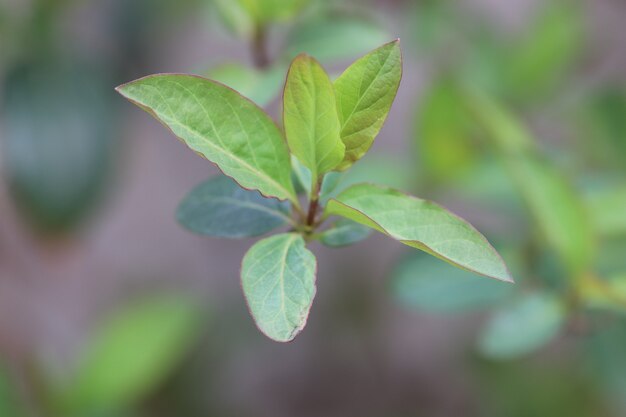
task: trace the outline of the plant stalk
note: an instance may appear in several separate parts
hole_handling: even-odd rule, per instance
[[[266,68],[270,65],[270,61],[267,49],[267,32],[264,26],[259,24],[255,28],[252,41],[252,54],[253,62],[256,68],[262,69]]]

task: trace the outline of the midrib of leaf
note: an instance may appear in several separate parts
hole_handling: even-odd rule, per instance
[[[297,204],[297,202],[290,192],[274,179],[268,176],[263,172],[257,169],[244,160],[232,153],[227,151],[223,144],[223,141],[206,109],[191,90],[177,82],[169,80],[163,80],[178,85],[190,93],[196,102],[203,110],[212,129],[218,140],[221,147],[215,145],[196,130],[191,127],[184,124],[175,117],[170,104],[165,98],[159,89],[149,84],[144,85],[156,90],[159,95],[168,108],[170,115],[168,119],[194,135],[211,148],[235,160],[240,164],[245,167],[251,172],[262,177],[268,182],[275,185],[279,189],[285,192],[288,199]]]
[[[385,58],[383,63],[377,71],[375,76],[371,80],[363,93],[361,93],[362,85],[358,87],[360,96],[357,101],[349,116],[345,120],[342,127],[341,134],[342,139],[344,137],[343,132],[345,127],[346,127],[360,105],[365,96],[380,74],[383,69],[387,63],[391,54],[391,49],[388,54]]]

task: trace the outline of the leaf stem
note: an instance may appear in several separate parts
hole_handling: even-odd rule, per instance
[[[315,182],[313,187],[311,191],[311,195],[307,217],[305,226],[312,231],[315,228],[316,222],[316,215],[319,208],[319,198],[321,187],[323,181],[323,177]]]
[[[255,28],[252,40],[251,49],[252,54],[253,62],[256,68],[262,69],[266,68],[270,65],[270,61],[267,49],[267,31],[265,26],[261,24],[257,24]]]

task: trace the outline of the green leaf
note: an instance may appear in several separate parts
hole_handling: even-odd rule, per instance
[[[534,147],[534,141],[530,133],[509,113],[496,102],[486,95],[474,92],[470,96],[469,104],[478,120],[487,131],[487,136],[497,150],[499,159],[503,162],[548,243],[559,255],[564,263],[574,275],[587,268],[593,258],[594,246],[594,235],[582,199],[554,167],[541,157]]]
[[[315,283],[316,258],[305,246],[304,238],[297,234],[290,233],[277,235],[261,240],[251,247],[243,259],[241,277],[243,290],[251,313],[259,329],[270,338],[276,341],[285,342],[292,340],[305,326],[316,290]]]
[[[309,56],[302,54],[293,60],[288,73],[284,93],[284,109],[283,114],[285,131],[290,150],[297,157],[299,161],[311,171],[312,180],[316,181],[325,173],[332,170],[343,160],[345,149],[339,135],[339,120],[336,108],[336,100],[332,84],[325,71],[317,61]]]
[[[216,164],[228,176],[234,179],[244,188],[258,190],[265,196],[291,200],[294,204],[298,204],[291,181],[289,153],[280,131],[267,114],[250,101],[224,85],[196,76],[172,74],[161,74],[145,77],[116,88],[127,99],[154,116],[195,152]]]
[[[160,384],[180,361],[197,335],[201,312],[196,303],[186,298],[169,296],[154,296],[143,300],[136,300],[107,319],[97,330],[82,358],[75,379],[65,392],[63,405],[71,413],[79,413],[121,410],[133,404]]]
[[[396,95],[402,75],[402,57],[398,39],[375,50],[354,62],[334,83],[336,93],[341,125],[341,139],[346,146],[344,159],[338,169],[342,170],[347,168],[360,158],[368,151],[377,135],[382,127]]]
[[[236,238],[258,236],[290,222],[289,213],[289,203],[262,197],[258,192],[242,189],[230,178],[223,176],[218,176],[202,183],[192,190],[181,203],[177,212],[178,221],[189,230],[198,234],[221,237]]]
[[[324,16],[313,19],[308,19],[301,24],[296,25],[289,34],[287,41],[287,57],[293,57],[303,52],[316,57],[320,62],[332,64],[342,59],[355,58],[368,52],[382,44],[390,38],[389,33],[374,22],[352,16],[340,15],[333,14],[332,16]]]
[[[325,215],[338,215],[368,226],[409,246],[417,248],[463,269],[489,277],[509,282],[513,281],[501,257],[482,235],[468,223],[435,203],[406,195],[393,189],[369,184],[360,184],[347,189],[334,199],[329,200]]]
[[[331,247],[339,247],[351,245],[365,239],[370,235],[371,229],[370,229],[350,220],[344,219],[339,219],[331,228],[325,231],[320,235],[319,240],[325,245]]]
[[[268,105],[271,101],[277,97],[283,86],[285,69],[280,65],[267,69],[261,70],[234,63],[221,65],[210,70],[207,74],[209,78],[224,84],[240,93],[261,107]]]
[[[477,275],[451,266],[432,257],[420,254],[419,256],[412,256],[399,264],[394,272],[391,283],[391,287],[395,297],[408,306],[423,311],[438,313],[459,312],[480,309],[493,306],[503,301],[513,292],[513,286],[492,280],[476,279]]]
[[[515,303],[496,313],[488,323],[480,338],[479,345],[480,351],[487,356],[496,359],[510,359],[527,354],[545,345],[557,335],[563,324],[565,317],[565,309],[558,299],[547,294],[531,294],[519,299]]]

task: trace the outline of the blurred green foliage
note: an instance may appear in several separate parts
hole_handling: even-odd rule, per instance
[[[88,66],[58,60],[17,66],[8,73],[5,79],[3,103],[5,122],[3,128],[4,140],[2,146],[7,178],[12,192],[23,216],[40,231],[54,233],[66,231],[82,220],[100,194],[112,153],[111,128],[109,120],[113,115],[107,91],[108,83],[106,77],[100,76]]]
[[[203,311],[192,298],[167,295],[134,300],[128,305],[116,311],[111,317],[107,317],[91,337],[78,362],[75,374],[69,379],[69,383],[60,390],[58,385],[52,385],[53,402],[64,414],[80,416],[93,413],[120,412],[129,409],[157,387],[175,369],[197,339],[201,331]]]
[[[414,33],[421,46],[420,53],[433,61],[436,75],[416,110],[415,140],[420,178],[419,187],[438,192],[455,192],[492,215],[504,216],[502,222],[520,227],[493,228],[490,235],[510,258],[515,259],[515,276],[528,294],[498,300],[497,308],[482,333],[478,347],[483,354],[496,359],[510,359],[535,351],[562,333],[564,324],[589,316],[589,309],[604,311],[619,318],[626,309],[623,280],[626,264],[619,260],[625,235],[624,152],[626,133],[623,89],[600,85],[578,87],[574,66],[586,52],[587,36],[582,4],[553,0],[537,7],[523,33],[504,33],[494,25],[488,26],[480,15],[460,15],[459,8],[446,1],[421,2],[416,9],[417,19],[423,27]],[[472,292],[468,290],[469,283],[450,271],[432,274],[415,259],[404,260],[394,275],[391,286],[397,298],[416,309],[430,311],[436,299],[443,299],[468,311],[474,308]],[[546,110],[553,124],[562,126],[559,140],[536,137],[532,117]],[[446,54],[452,44],[456,46],[456,55]],[[438,275],[437,279],[426,280],[427,275]]]

